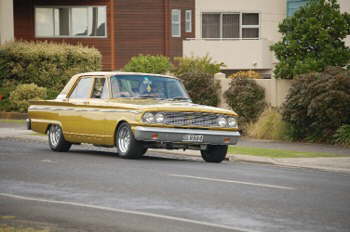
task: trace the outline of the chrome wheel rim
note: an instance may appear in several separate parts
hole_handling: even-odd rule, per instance
[[[118,138],[118,147],[120,151],[124,153],[127,152],[128,148],[129,148],[131,135],[129,129],[125,126],[119,129]]]
[[[49,137],[51,144],[55,147],[57,146],[61,138],[61,129],[58,125],[55,125],[51,126],[51,127],[49,131]]]

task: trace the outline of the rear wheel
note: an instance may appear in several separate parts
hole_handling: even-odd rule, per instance
[[[70,148],[72,144],[68,142],[64,139],[62,128],[58,125],[51,125],[48,130],[48,139],[51,150],[59,152],[67,152]]]
[[[204,161],[205,160],[207,162],[211,162],[218,163],[222,162],[225,158],[227,153],[228,146],[226,145],[208,145],[206,149],[205,150],[201,150],[201,154]]]
[[[120,157],[130,159],[136,159],[142,157],[147,150],[143,143],[136,140],[130,127],[128,123],[124,122],[118,127],[116,138],[116,144],[118,153]]]

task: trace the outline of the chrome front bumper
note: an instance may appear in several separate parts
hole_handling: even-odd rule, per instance
[[[140,141],[157,142],[173,143],[196,144],[200,144],[223,145],[235,145],[237,142],[240,135],[239,131],[217,131],[211,130],[189,129],[168,128],[150,127],[146,127],[138,126],[133,128],[135,139]],[[188,135],[203,135],[203,142],[195,142],[187,141],[183,138]]]

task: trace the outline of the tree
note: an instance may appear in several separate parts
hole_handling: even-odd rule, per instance
[[[299,9],[294,15],[283,20],[279,27],[279,31],[282,35],[282,40],[271,46],[271,50],[273,50],[279,62],[276,66],[274,73],[277,78],[290,79],[297,75],[314,71],[321,72],[328,66],[339,66],[343,67],[349,65],[350,57],[350,48],[345,46],[344,39],[350,32],[350,14],[340,12],[340,7],[336,0],[311,0],[307,4]]]

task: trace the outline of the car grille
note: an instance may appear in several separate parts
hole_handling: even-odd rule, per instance
[[[218,127],[218,122],[217,118],[221,116],[218,114],[209,113],[195,112],[164,112],[165,119],[164,122],[165,124],[177,126],[185,126],[206,127]]]

